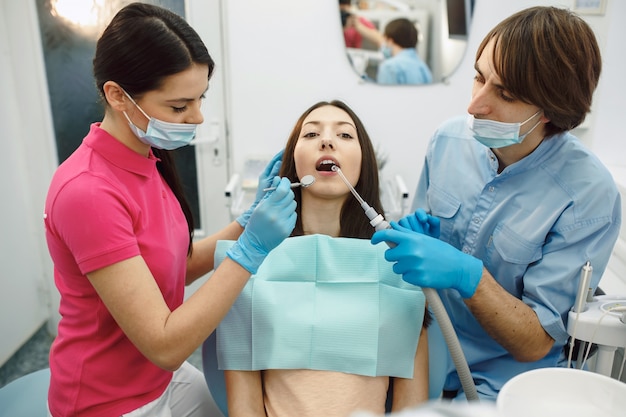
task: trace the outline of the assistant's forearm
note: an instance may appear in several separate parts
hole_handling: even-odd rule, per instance
[[[250,277],[250,273],[230,258],[226,258],[207,281],[202,284],[183,304],[169,314],[163,329],[162,343],[156,343],[151,348],[158,352],[163,363],[170,363],[174,370],[211,334],[226,315]]]
[[[200,240],[194,242],[192,256],[188,259],[187,266],[186,284],[188,285],[200,277],[206,274],[214,269],[214,254],[216,245],[218,240],[236,240],[244,230],[235,220],[224,228],[212,235]]]
[[[368,27],[362,23],[357,19],[356,19],[354,27],[362,37],[375,44],[379,48],[383,43],[383,37],[381,33],[377,29]]]
[[[516,360],[524,362],[535,361],[544,357],[552,348],[554,341],[543,328],[534,310],[519,299],[511,295],[499,285],[486,269],[483,269],[483,275],[473,296],[465,301],[467,305],[486,332],[509,352],[513,355]]]
[[[88,278],[112,316],[126,335],[145,357],[161,368],[174,371],[193,353],[213,331],[229,310],[250,277],[250,272],[229,258],[225,259],[209,279],[201,285],[193,295],[173,310],[167,303],[149,268],[141,256],[136,256],[89,273]]]

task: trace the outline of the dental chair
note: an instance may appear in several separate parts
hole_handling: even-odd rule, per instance
[[[227,398],[224,377],[224,372],[218,368],[216,330],[206,339],[202,346],[202,362],[203,372],[210,392],[214,400],[224,417],[228,417],[227,402]]]
[[[47,400],[50,377],[50,371],[48,367],[31,373],[21,377],[0,388],[0,417],[46,417],[48,412],[47,407]]]

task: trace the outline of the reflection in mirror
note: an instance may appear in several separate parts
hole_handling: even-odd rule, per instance
[[[444,82],[456,69],[465,53],[473,8],[475,0],[338,0],[341,21],[348,60],[356,73],[362,80],[382,84],[422,84]],[[414,27],[404,25],[404,20],[410,21]]]

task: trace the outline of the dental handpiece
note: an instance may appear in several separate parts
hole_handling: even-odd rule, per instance
[[[589,261],[587,261],[582,267],[576,300],[573,309],[574,312],[583,312],[587,299],[590,287],[589,287],[591,276],[593,269]]]
[[[291,183],[290,187],[295,188],[300,186],[304,188],[305,188],[311,185],[315,182],[315,177],[312,175],[306,175],[298,182]],[[278,187],[270,187],[262,189],[265,192],[274,190]]]
[[[385,220],[382,214],[377,213],[373,207],[369,206],[352,186],[344,175],[341,170],[337,165],[332,165],[331,170],[337,173],[349,189],[353,195],[357,200],[365,212],[366,215],[370,221],[370,224],[374,227],[376,231],[391,228],[390,224]]]
[[[584,310],[586,305],[588,293],[591,291],[589,286],[593,268],[588,260],[581,269],[580,278],[575,302],[572,311],[577,314],[574,323],[572,336],[569,342],[569,350],[568,355],[567,368],[570,368],[571,364],[575,341],[576,331],[579,316]],[[582,350],[579,353],[579,358],[582,358]]]
[[[478,401],[479,397],[466,359],[455,331],[444,305],[435,289],[423,287],[422,290],[431,309],[439,325],[451,357],[456,369],[464,392],[468,401]],[[331,170],[337,173],[360,204],[373,227],[377,231],[392,228],[386,220],[364,201],[352,186],[337,165],[332,165]],[[387,245],[392,248],[395,247],[395,243],[386,241]]]

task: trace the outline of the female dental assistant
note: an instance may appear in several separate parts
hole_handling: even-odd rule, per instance
[[[106,106],[103,121],[94,123],[81,145],[56,171],[47,194],[44,219],[48,248],[54,264],[54,279],[61,296],[59,329],[50,351],[51,378],[48,399],[50,416],[214,416],[219,413],[212,402],[202,373],[185,361],[213,331],[267,254],[292,232],[296,219],[294,196],[287,179],[275,177],[280,165],[271,163],[263,174],[258,188],[268,186],[267,179],[278,189],[255,202],[254,209],[213,235],[201,240],[193,241],[193,219],[173,163],[172,150],[188,144],[194,137],[196,126],[203,121],[200,107],[215,65],[199,35],[182,18],[164,8],[135,2],[119,10],[98,41],[93,65],[96,84]],[[226,259],[189,299],[184,300],[184,287],[212,270],[215,246],[217,239],[236,239]]]
[[[388,241],[398,245],[386,251],[386,259],[395,263],[393,271],[403,274],[403,279],[419,286],[438,289],[457,333],[481,398],[494,399],[504,383],[517,374],[532,369],[562,365],[568,335],[566,331],[567,313],[574,303],[581,267],[589,260],[593,267],[592,287],[597,287],[619,232],[621,220],[620,196],[610,174],[600,161],[568,131],[582,123],[589,109],[601,70],[601,59],[594,33],[584,21],[570,11],[551,7],[534,7],[519,12],[504,20],[487,34],[476,54],[474,83],[467,116],[445,122],[431,139],[414,201],[415,212],[389,230],[377,232],[372,239],[373,243]],[[461,386],[454,368],[449,365],[443,396],[454,397],[460,394]],[[435,217],[440,223],[440,229],[426,227]]]

